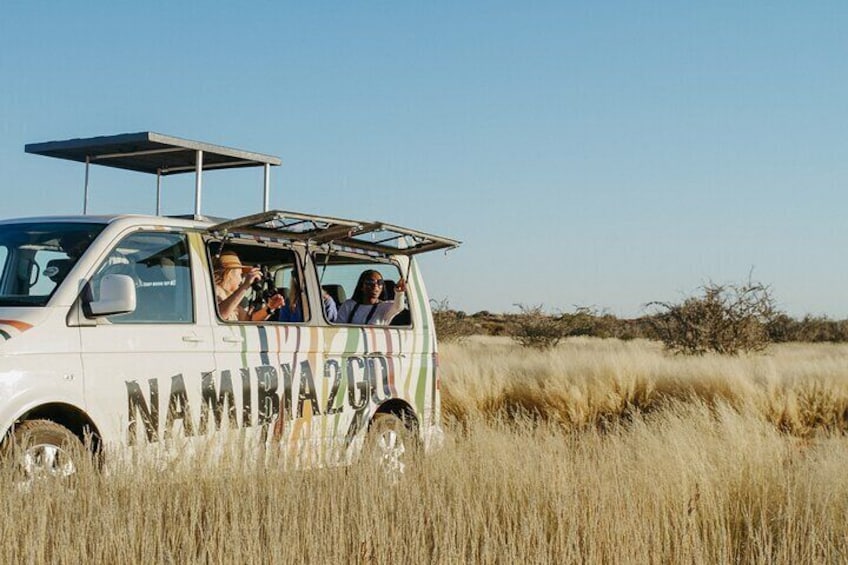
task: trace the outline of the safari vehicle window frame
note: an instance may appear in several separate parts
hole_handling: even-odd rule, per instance
[[[333,247],[329,249],[325,246],[321,248],[310,249],[309,254],[319,291],[323,292],[322,269],[325,261],[318,259],[317,255],[321,254],[325,256],[339,256],[357,260],[349,264],[376,264],[391,265],[397,270],[398,276],[408,280],[403,267],[397,259],[383,255],[377,256],[365,253],[358,249],[350,251],[340,251]],[[331,327],[396,329],[401,330],[414,330],[415,326],[412,306],[407,287],[406,308],[409,312],[410,322],[404,325],[394,325],[390,324],[383,326],[371,324],[356,324],[339,321],[333,322],[326,319],[326,314],[322,306],[321,319],[326,326]],[[411,265],[412,258],[408,257]],[[341,303],[337,307],[341,309]]]
[[[80,297],[77,301],[80,308],[80,316],[76,325],[118,325],[131,327],[138,325],[152,325],[185,326],[196,325],[198,320],[197,309],[198,304],[197,295],[194,285],[195,265],[192,256],[192,249],[188,230],[158,226],[139,226],[118,234],[114,239],[114,243],[110,246],[95,260],[93,269],[87,277]],[[98,273],[109,256],[118,249],[125,240],[140,234],[179,236],[182,240],[185,247],[188,266],[188,273],[187,284],[191,301],[190,314],[190,319],[183,321],[156,320],[125,322],[115,322],[111,318],[121,315],[101,316],[92,316],[84,305],[91,297],[91,285],[93,280]]]
[[[301,252],[288,241],[273,240],[268,238],[259,239],[255,236],[240,234],[228,234],[224,237],[206,230],[203,235],[203,242],[208,264],[209,282],[211,286],[211,298],[217,323],[227,325],[248,325],[252,326],[273,324],[284,325],[305,325],[311,322],[314,318],[309,300],[310,294],[308,281],[304,281],[306,270]],[[304,320],[300,322],[284,322],[276,319],[260,320],[224,320],[221,315],[216,294],[215,272],[215,254],[210,247],[215,244],[223,247],[224,251],[236,246],[243,247],[254,247],[264,249],[276,249],[293,254],[297,272],[301,279],[301,298],[309,307],[304,313]],[[288,301],[287,289],[280,289],[286,301]],[[244,262],[243,266],[250,266],[250,262]]]
[[[98,239],[107,227],[106,223],[95,221],[71,221],[63,219],[51,219],[41,222],[31,218],[19,221],[4,222],[0,229],[36,226],[40,229],[58,229],[62,227],[75,227],[79,233],[88,230],[90,239],[85,248],[85,252],[75,259],[72,266],[68,269],[61,281],[54,285],[49,294],[45,295],[9,295],[5,294],[10,282],[7,278],[6,270],[16,258],[16,254],[20,252],[19,248],[11,246],[5,246],[6,254],[0,266],[0,307],[30,307],[39,308],[50,307],[59,290],[66,282],[68,273],[76,266],[87,251]],[[4,303],[13,297],[19,297],[14,303]],[[39,265],[39,276],[43,276],[43,269]],[[34,297],[40,300],[28,300]]]
[[[4,245],[0,245],[0,274],[4,273],[6,268],[6,263],[10,260],[10,255],[8,246]]]

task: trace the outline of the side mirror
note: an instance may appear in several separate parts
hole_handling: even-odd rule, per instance
[[[88,304],[92,316],[101,316],[130,313],[136,309],[136,290],[134,281],[130,276],[121,274],[110,274],[105,276],[100,280],[99,299]]]

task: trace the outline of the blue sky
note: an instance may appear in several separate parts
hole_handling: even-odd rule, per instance
[[[24,143],[147,130],[278,155],[284,165],[272,171],[272,207],[390,222],[462,239],[461,249],[423,259],[430,294],[464,310],[509,311],[515,303],[541,304],[552,310],[591,304],[625,316],[639,315],[647,301],[680,299],[706,281],[727,282],[753,278],[771,284],[781,307],[795,315],[810,313],[848,318],[848,229],[844,221],[848,180],[848,3],[712,2],[696,8],[687,3],[491,2],[123,2],[81,3],[5,0],[0,29],[0,217],[80,212],[83,166],[23,153]],[[155,200],[153,177],[92,168],[91,212],[152,212]],[[261,207],[261,174],[257,169],[204,176],[204,213],[220,215],[249,214]],[[192,178],[165,179],[164,212],[183,213],[193,209]]]

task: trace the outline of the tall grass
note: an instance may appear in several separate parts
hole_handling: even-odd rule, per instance
[[[461,422],[470,417],[493,419],[523,415],[555,423],[567,429],[580,429],[630,418],[635,413],[648,413],[661,409],[671,401],[713,403],[721,401],[741,411],[752,414],[788,433],[799,436],[810,436],[823,431],[845,431],[848,427],[848,344],[786,344],[773,347],[770,353],[731,357],[712,354],[694,357],[667,354],[658,343],[638,340],[624,342],[611,339],[571,338],[553,350],[529,353],[501,338],[478,338],[459,346],[447,343],[442,349],[446,372],[443,405],[445,413]]]
[[[783,346],[770,357],[684,359],[667,356],[650,344],[570,339],[548,354],[531,355],[504,342],[476,342],[443,348],[445,405],[453,420],[444,449],[417,461],[396,486],[370,466],[292,472],[239,455],[224,456],[209,465],[192,461],[166,468],[150,464],[114,464],[106,474],[86,474],[70,489],[47,480],[26,491],[17,487],[9,474],[0,473],[0,563],[154,562],[159,563],[410,563],[637,563],[840,562],[848,559],[848,472],[848,440],[840,433],[844,414],[837,414],[848,348]],[[791,404],[797,427],[784,427],[775,415]],[[525,381],[534,392],[512,396]]]

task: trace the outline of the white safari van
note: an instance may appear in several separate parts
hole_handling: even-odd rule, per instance
[[[17,219],[0,221],[0,430],[4,435],[3,452],[29,475],[73,473],[79,467],[74,455],[81,445],[102,456],[124,448],[203,440],[235,431],[264,445],[277,445],[307,465],[332,465],[351,461],[370,433],[393,465],[409,447],[402,443],[416,437],[427,448],[440,438],[439,368],[435,330],[423,279],[413,257],[421,252],[456,247],[457,241],[379,222],[367,222],[267,210],[269,169],[281,162],[274,157],[146,132],[27,145],[26,152],[86,162],[84,215]],[[156,174],[158,215],[86,216],[90,163]],[[200,213],[203,170],[249,166],[264,167],[264,212],[231,220],[204,218]],[[181,172],[196,173],[195,214],[185,218],[159,216],[162,177]],[[225,316],[221,310],[228,293],[221,290],[222,257],[239,261],[254,283],[235,281],[241,290]],[[382,282],[381,302],[394,302],[397,313],[391,319],[361,320],[373,306],[353,299]],[[282,297],[286,305],[274,312],[274,301]],[[256,320],[244,318],[234,312],[250,312]]]

